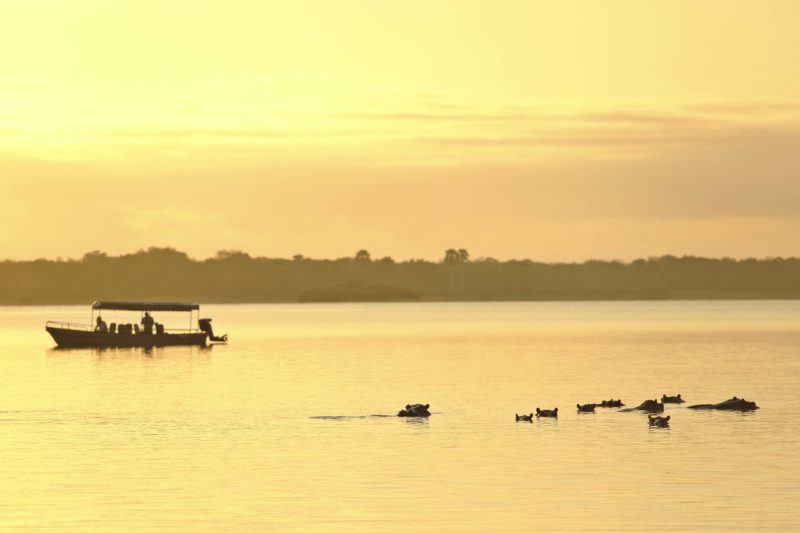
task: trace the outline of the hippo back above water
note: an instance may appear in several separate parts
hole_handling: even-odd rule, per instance
[[[603,400],[599,406],[602,407],[612,408],[613,407],[622,407],[626,404],[622,403],[621,399],[616,400],[610,399],[612,400]]]
[[[716,404],[701,404],[689,406],[690,409],[706,409],[743,411],[750,411],[759,409],[755,402],[744,400],[746,399],[734,397]]]
[[[429,404],[407,404],[404,409],[400,410],[397,416],[402,417],[429,417],[431,413],[429,411]]]

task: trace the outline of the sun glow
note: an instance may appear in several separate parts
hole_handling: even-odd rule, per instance
[[[234,245],[256,254],[338,256],[365,245],[399,257],[437,256],[454,242],[496,257],[533,256],[546,260],[636,256],[671,252],[713,255],[790,254],[800,242],[785,228],[795,226],[800,189],[790,177],[798,162],[800,72],[796,56],[800,5],[789,2],[675,2],[660,7],[636,2],[497,2],[466,5],[462,2],[361,3],[205,2],[62,2],[5,1],[0,7],[0,46],[13,52],[0,57],[0,238],[7,257],[78,256],[90,248],[118,252],[154,245],[174,245],[200,257]],[[720,239],[719,220],[739,228],[735,238]]]

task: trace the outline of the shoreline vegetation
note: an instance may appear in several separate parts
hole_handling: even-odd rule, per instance
[[[366,250],[360,250],[354,256],[336,259],[311,259],[298,254],[291,259],[254,257],[240,251],[221,251],[211,258],[198,261],[172,248],[153,248],[113,257],[97,251],[87,253],[80,259],[60,260],[0,261],[0,305],[85,304],[95,300],[201,301],[205,303],[335,302],[651,300],[732,299],[800,299],[800,258],[741,259],[662,256],[628,262],[591,260],[580,263],[545,263],[528,260],[499,261],[491,258],[472,259],[466,250],[447,249],[441,261],[413,260],[397,262],[389,257],[374,260]]]

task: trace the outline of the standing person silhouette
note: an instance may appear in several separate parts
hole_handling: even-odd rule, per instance
[[[149,314],[149,312],[145,312],[143,318],[142,316],[141,322],[143,329],[144,334],[152,335],[153,331],[154,324],[154,320]]]

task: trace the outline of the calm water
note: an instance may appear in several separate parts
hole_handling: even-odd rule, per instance
[[[85,307],[0,307],[0,530],[344,530],[348,531],[663,530],[775,531],[800,529],[800,431],[795,417],[800,413],[800,302],[616,303],[391,304],[203,306],[218,331],[230,333],[231,344],[207,349],[179,347],[152,350],[55,350],[43,327],[46,319],[89,321]],[[706,412],[668,405],[671,429],[649,429],[645,414],[600,410],[595,414],[576,414],[574,404],[619,397],[631,406],[663,394],[682,394],[690,404],[721,401],[735,395],[755,400],[762,408],[754,413]],[[513,415],[537,408],[559,407],[560,419],[515,424]],[[433,416],[426,421],[390,416],[408,402],[430,403]]]

